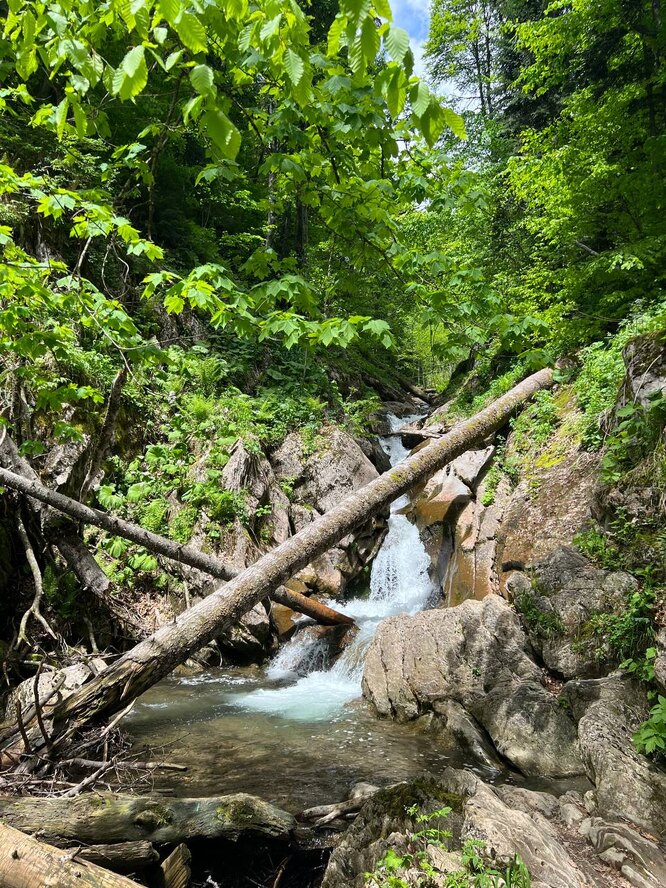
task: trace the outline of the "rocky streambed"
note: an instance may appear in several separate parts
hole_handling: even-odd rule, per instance
[[[394,504],[386,526],[343,541],[338,551],[297,581],[333,598],[337,607],[356,618],[360,630],[346,637],[308,628],[291,613],[257,614],[228,642],[230,649],[248,635],[272,657],[268,666],[237,666],[193,676],[177,676],[148,693],[128,722],[138,742],[167,744],[170,759],[187,761],[191,771],[179,785],[199,794],[243,788],[296,813],[312,805],[344,800],[358,782],[383,787],[360,811],[351,803],[332,825],[343,837],[326,827],[321,842],[332,854],[324,876],[325,888],[360,887],[391,847],[408,854],[415,826],[405,809],[416,803],[423,811],[450,806],[453,833],[446,859],[429,848],[436,886],[459,867],[465,839],[476,839],[492,861],[508,864],[518,855],[529,868],[534,888],[584,888],[607,885],[658,888],[666,884],[666,772],[632,745],[632,736],[649,712],[645,686],[615,667],[611,649],[593,629],[599,617],[619,619],[640,583],[625,571],[595,567],[574,545],[577,535],[603,516],[598,479],[598,457],[584,450],[575,434],[575,410],[561,397],[561,416],[538,458],[538,479],[530,472],[512,483],[492,471],[499,441],[491,439],[446,467],[408,499]],[[382,468],[381,454],[366,446],[376,466],[358,449],[337,446],[305,459],[292,440],[271,463],[276,478],[291,479],[297,494],[289,508],[290,521],[306,520],[309,507],[325,512],[327,499],[354,485],[359,464],[369,476]],[[401,439],[387,426],[382,450],[394,464],[410,447],[447,428],[447,404],[427,420],[409,418],[408,434]],[[655,680],[663,683],[663,632],[655,650]],[[516,446],[508,429],[501,443],[502,459]],[[643,372],[633,349],[626,389],[631,390],[632,366]],[[407,885],[423,877],[403,867]],[[652,360],[650,380],[665,368]],[[364,589],[363,570],[371,562],[373,569]],[[174,790],[174,783],[162,777],[161,788]],[[625,491],[629,508],[639,494]]]

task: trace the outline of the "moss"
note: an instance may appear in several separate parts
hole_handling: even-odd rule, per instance
[[[518,595],[515,601],[516,610],[521,614],[526,625],[540,636],[548,638],[563,634],[565,628],[559,616],[553,612],[544,612],[538,608],[534,592],[526,591]]]
[[[256,821],[256,811],[254,806],[250,803],[241,799],[235,799],[224,805],[219,805],[215,811],[215,815],[218,820],[224,823],[237,826],[246,826]]]
[[[171,823],[172,818],[171,813],[167,808],[157,805],[141,810],[134,818],[134,823],[138,828],[143,829],[147,832],[154,831]]]

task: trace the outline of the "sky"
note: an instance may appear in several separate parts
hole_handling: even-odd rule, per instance
[[[421,76],[425,75],[423,59],[423,48],[428,35],[430,0],[392,0],[391,4],[394,23],[403,28],[409,33],[411,46],[415,60],[415,74]]]

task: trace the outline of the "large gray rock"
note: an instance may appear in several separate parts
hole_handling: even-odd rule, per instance
[[[79,662],[59,670],[40,673],[37,683],[37,695],[40,707],[48,704],[50,707],[64,700],[78,689],[86,682],[106,668],[106,663],[102,658],[93,657],[87,662]],[[17,703],[19,703],[24,716],[29,715],[28,710],[35,706],[35,681],[33,677],[25,680],[12,690],[5,702],[4,717],[5,722],[16,722]]]
[[[608,670],[612,661],[610,653],[590,630],[590,621],[597,615],[611,614],[620,615],[626,606],[628,598],[639,587],[636,579],[629,574],[598,569],[572,548],[562,547],[536,565],[531,575],[531,581],[516,598],[516,606],[522,613],[530,641],[548,668],[566,679],[577,677],[597,677]],[[512,577],[511,587],[515,587],[516,579]]]
[[[487,732],[498,751],[524,773],[532,775],[567,776],[581,774],[584,770],[578,751],[575,726],[556,698],[541,685],[541,670],[529,656],[529,645],[515,613],[500,596],[489,595],[482,601],[469,601],[450,609],[425,611],[415,615],[393,617],[382,622],[367,654],[363,679],[363,691],[380,715],[407,721],[436,708],[437,704],[451,699],[460,704]]]
[[[461,772],[454,772],[460,779],[440,780],[426,774],[423,779],[383,789],[369,800],[333,850],[322,883],[322,888],[365,888],[365,873],[373,872],[390,847],[398,853],[407,853],[408,834],[418,829],[412,816],[407,813],[408,808],[415,804],[420,811],[433,811],[445,806],[455,808],[446,826],[459,835],[461,826],[462,791],[472,792],[476,784],[476,778]]]
[[[373,872],[389,847],[401,855],[415,847],[409,834],[420,828],[404,810],[411,805],[417,805],[420,812],[428,812],[445,805],[454,809],[443,825],[452,833],[446,850],[429,845],[423,853],[435,871],[428,879],[428,884],[441,888],[446,884],[446,873],[462,871],[459,849],[467,837],[481,841],[480,853],[495,867],[500,869],[520,857],[530,871],[532,888],[605,888],[609,883],[592,876],[573,858],[556,829],[538,810],[514,805],[511,798],[499,798],[498,791],[486,785],[470,772],[446,768],[436,780],[430,777],[382,790],[366,804],[333,851],[321,888],[364,888],[364,873]],[[408,884],[417,886],[424,883],[424,872],[412,869],[407,864],[395,874]]]
[[[528,569],[562,546],[570,545],[575,535],[587,526],[592,518],[598,479],[599,455],[578,450],[570,450],[556,460],[554,465],[539,468],[538,485],[532,484],[529,478],[521,479],[505,512],[498,535],[497,560],[501,589],[505,589],[506,571]]]
[[[637,752],[632,745],[631,737],[647,716],[648,710],[644,691],[639,684],[622,674],[615,674],[601,679],[571,681],[566,685],[563,693],[569,701],[578,724],[580,752],[589,777],[596,784],[596,803],[598,812],[605,818],[623,818],[656,835],[666,836],[666,772]]]
[[[348,495],[378,477],[378,471],[355,440],[341,429],[331,427],[323,430],[318,439],[316,450],[309,452],[298,433],[291,433],[270,458],[277,480],[291,488],[289,518],[295,533],[336,505]],[[385,532],[386,522],[383,516],[372,519],[357,531],[342,539],[336,546],[314,561],[297,576],[309,590],[335,597],[341,596],[350,580],[357,576],[375,555]]]
[[[656,843],[644,837],[625,823],[607,821],[601,818],[595,817],[584,820],[580,827],[582,834],[586,836],[602,859],[615,868],[636,888],[663,888],[666,884],[666,859]]]
[[[661,688],[662,692],[666,693],[666,626],[659,631],[656,640],[656,655],[654,665],[655,679]]]
[[[635,338],[627,343],[623,355],[626,368],[626,372],[617,407],[621,407],[628,403],[648,407],[655,395],[666,393],[666,342],[663,331]]]

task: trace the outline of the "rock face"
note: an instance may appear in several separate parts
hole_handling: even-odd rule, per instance
[[[571,545],[573,538],[591,521],[595,490],[597,484],[599,455],[576,450],[551,467],[539,469],[539,483],[537,489],[531,489],[527,479],[520,482],[505,513],[498,536],[497,562],[503,590],[504,584],[503,573],[514,569],[524,570],[533,566],[562,545]]]
[[[666,772],[635,751],[631,741],[631,736],[648,715],[644,691],[626,675],[614,674],[602,679],[570,681],[565,687],[563,694],[569,701],[578,725],[580,752],[589,777],[596,784],[596,807],[604,817],[625,819],[656,835],[666,836]]]
[[[576,677],[597,677],[609,669],[609,660],[605,652],[590,637],[590,619],[599,614],[621,614],[631,593],[637,590],[639,584],[630,574],[597,569],[585,558],[572,548],[562,547],[537,564],[529,576],[512,576],[507,586],[527,628],[530,641],[547,668],[566,679]]]
[[[666,628],[662,628],[657,636],[656,643],[656,649],[657,653],[654,664],[655,679],[660,686],[662,691],[666,693]]]
[[[584,820],[580,826],[581,833],[586,836],[601,858],[621,873],[635,888],[662,888],[666,883],[666,860],[656,844],[641,835],[625,823],[607,821],[601,818],[594,817]]]
[[[433,476],[422,489],[414,495],[410,513],[420,528],[433,566],[432,577],[442,590],[444,601],[449,605],[456,605],[469,598],[481,599],[489,593],[499,591],[495,566],[496,538],[500,520],[508,494],[508,487],[504,482],[497,490],[492,503],[484,505],[484,475],[493,457],[495,447],[488,447],[482,450],[469,451]]]
[[[539,810],[521,810],[508,805],[489,787],[478,781],[476,791],[465,803],[463,837],[484,841],[497,861],[509,861],[515,854],[519,855],[532,876],[532,888],[580,888],[605,883],[594,880],[574,862],[553,826]]]
[[[647,407],[655,394],[666,392],[666,351],[663,333],[656,333],[638,337],[628,342],[625,348],[623,356],[626,368],[625,378],[618,402],[618,408],[629,403]]]
[[[446,826],[460,833],[462,796],[454,789],[457,785],[454,780],[444,781],[427,776],[421,780],[381,790],[368,801],[335,848],[329,861],[322,883],[322,888],[363,888],[365,883],[364,874],[374,870],[390,847],[400,853],[407,851],[407,834],[416,828],[406,809],[414,805],[425,811],[437,810],[445,805],[457,809]],[[465,785],[466,774],[457,772],[460,776],[460,784]]]
[[[332,853],[321,888],[364,888],[364,873],[374,871],[390,847],[400,856],[408,850],[409,836],[419,828],[405,812],[405,808],[415,803],[421,811],[429,812],[445,805],[453,809],[443,826],[451,831],[448,851],[430,844],[425,852],[430,864],[437,868],[428,884],[443,887],[447,873],[462,871],[462,860],[458,849],[468,837],[482,842],[481,854],[499,869],[509,864],[518,855],[530,871],[532,888],[605,888],[609,882],[584,869],[570,854],[556,828],[537,807],[516,804],[510,795],[500,797],[500,787],[496,790],[486,785],[471,773],[447,768],[437,779],[429,778],[382,790],[367,803]],[[406,869],[397,874],[410,885],[422,884],[424,871]],[[557,799],[547,796],[551,801],[551,817],[559,810]]]
[[[378,477],[378,471],[354,440],[339,428],[329,428],[323,432],[314,452],[308,453],[298,433],[291,433],[271,457],[271,463],[278,481],[292,489],[288,514],[294,533],[337,504],[349,494]],[[298,577],[309,590],[337,597],[342,595],[348,582],[356,576],[374,556],[383,538],[385,519],[380,517],[372,520],[353,535],[346,536],[339,544],[299,573]]]
[[[402,721],[413,719],[449,700],[457,702],[489,735],[499,753],[527,775],[569,776],[583,773],[584,769],[579,756],[574,724],[555,698],[541,685],[541,671],[529,655],[529,645],[515,613],[499,596],[489,595],[482,602],[470,600],[453,609],[425,611],[410,617],[393,617],[382,622],[367,654],[363,680],[364,693],[380,715],[394,717]],[[545,735],[552,741],[544,744]]]

